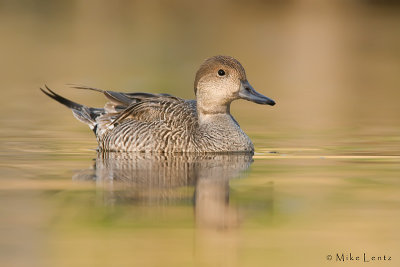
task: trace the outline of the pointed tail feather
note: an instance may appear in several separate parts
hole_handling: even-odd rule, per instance
[[[59,95],[53,91],[45,85],[46,90],[45,90],[41,88],[39,89],[45,94],[51,98],[64,105],[71,109],[75,117],[80,121],[84,123],[88,124],[91,129],[94,130],[96,129],[96,117],[104,113],[104,110],[99,108],[91,108],[77,103],[63,97]]]

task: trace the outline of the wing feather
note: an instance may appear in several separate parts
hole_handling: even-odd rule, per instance
[[[109,101],[105,104],[104,109],[106,113],[97,119],[103,129],[112,125],[115,126],[129,119],[149,123],[162,121],[168,124],[181,127],[183,122],[189,124],[197,120],[196,105],[196,101],[192,100],[187,100],[167,94],[156,94],[139,92],[129,93],[117,92],[109,90],[102,90],[97,88],[80,85],[73,85],[73,88],[89,90],[100,92],[104,94]]]

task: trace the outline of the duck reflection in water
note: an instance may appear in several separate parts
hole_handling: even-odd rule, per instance
[[[125,203],[134,203],[144,205],[166,205],[176,202],[194,202],[196,225],[208,228],[228,228],[236,225],[238,216],[236,210],[229,206],[229,180],[244,175],[244,171],[248,169],[252,162],[252,153],[214,154],[153,154],[109,152],[98,152],[95,164],[93,169],[80,171],[74,175],[73,180],[94,180],[103,191],[103,200],[106,205],[111,205]]]

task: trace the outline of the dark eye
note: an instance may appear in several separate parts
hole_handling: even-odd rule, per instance
[[[225,71],[221,69],[219,70],[218,71],[218,75],[220,76],[224,76],[225,75]]]

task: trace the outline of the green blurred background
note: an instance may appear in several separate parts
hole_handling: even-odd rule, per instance
[[[91,105],[103,106],[102,96],[87,96],[66,87],[67,83],[84,84],[106,89],[131,91],[169,92],[185,98],[193,98],[193,83],[195,72],[205,58],[219,54],[235,56],[245,66],[249,80],[257,90],[276,100],[278,105],[272,108],[254,105],[243,101],[234,104],[233,111],[246,129],[246,121],[253,120],[259,122],[260,131],[284,132],[295,130],[328,130],[336,128],[363,127],[378,129],[400,123],[400,106],[398,102],[400,94],[400,5],[395,1],[352,1],[330,0],[324,1],[302,0],[263,1],[259,0],[239,1],[51,1],[18,0],[20,1],[0,1],[1,61],[0,73],[3,89],[1,116],[7,128],[9,115],[28,124],[36,124],[38,115],[44,116],[50,110],[56,114],[68,114],[65,110],[45,98],[37,89],[45,83],[58,92]]]

